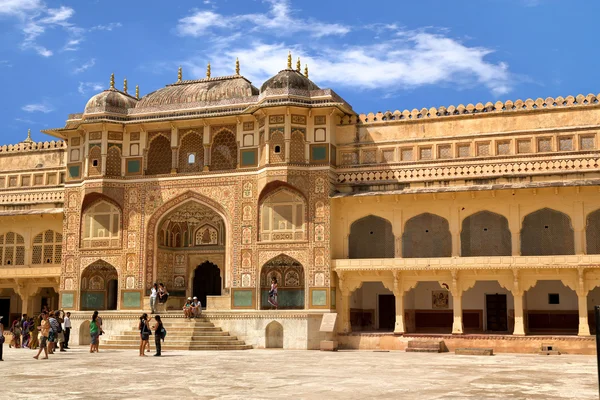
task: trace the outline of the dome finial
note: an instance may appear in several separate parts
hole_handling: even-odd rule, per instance
[[[112,73],[110,79],[110,89],[114,89],[115,88],[114,73]]]
[[[178,71],[178,81],[177,81],[178,83],[182,82],[182,68],[183,67],[179,66]]]
[[[139,99],[139,85],[136,85],[136,99]]]
[[[300,57],[298,57],[296,65],[296,71],[300,73],[301,71],[301,62]]]
[[[31,131],[32,130],[28,129],[27,138],[22,142],[25,143],[33,143],[33,140],[31,138]]]
[[[304,75],[307,79],[309,76],[308,65],[306,64],[305,63]]]
[[[289,51],[287,59],[287,67],[288,69],[292,69],[292,56],[291,51]]]
[[[124,93],[128,94],[127,93],[128,89],[127,79],[125,77],[124,82],[124,90],[123,88]]]
[[[240,65],[239,60],[236,56],[235,70],[235,74],[238,75],[240,74]]]
[[[206,77],[209,78],[211,77],[211,66],[210,62],[208,62],[207,67],[206,73]]]

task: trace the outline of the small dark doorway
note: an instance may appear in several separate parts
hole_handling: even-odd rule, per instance
[[[118,294],[118,280],[114,279],[108,282],[107,289],[107,310],[117,310]]]
[[[508,331],[507,310],[507,298],[506,294],[486,294],[486,302],[487,324],[487,331],[505,332]]]
[[[394,330],[396,314],[395,309],[395,295],[378,295],[379,319],[379,330],[386,331],[392,331]]]
[[[195,270],[193,284],[193,296],[197,296],[203,307],[206,307],[207,296],[216,295],[221,295],[221,280],[219,268],[215,264],[208,262],[208,261],[198,266]]]
[[[0,316],[4,316],[2,322],[4,326],[4,329],[10,329],[10,325],[13,321],[10,321],[10,299],[8,298],[3,298],[5,299],[0,299]]]

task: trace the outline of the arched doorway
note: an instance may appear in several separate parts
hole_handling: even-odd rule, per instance
[[[117,310],[118,306],[118,272],[112,265],[102,260],[99,260],[86,267],[81,276],[80,297],[80,310]]]
[[[206,307],[207,296],[216,296],[221,295],[221,291],[222,283],[219,268],[214,264],[208,261],[196,267],[194,272],[193,287],[193,295],[197,297],[202,304],[203,307]]]

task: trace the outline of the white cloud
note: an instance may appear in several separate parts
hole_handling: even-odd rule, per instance
[[[31,11],[35,11],[41,7],[42,3],[40,0],[0,0],[0,14],[11,15],[22,15]]]
[[[53,55],[54,51],[38,43],[38,39],[50,29],[61,28],[66,34],[66,42],[61,51],[74,51],[78,50],[78,45],[85,39],[85,35],[88,31],[97,30],[105,30],[109,31],[122,25],[119,23],[112,23],[105,25],[99,25],[88,29],[79,27],[71,21],[76,12],[72,7],[62,6],[58,8],[50,8],[41,0],[0,0],[0,18],[12,18],[16,20],[16,24],[22,32],[24,37],[21,46],[24,49],[30,49],[35,51],[40,55],[44,57],[49,57]]]
[[[13,66],[10,61],[6,60],[0,60],[0,67],[11,67]]]
[[[104,25],[98,25],[91,28],[90,27],[90,31],[98,30],[105,31],[112,31],[113,29],[121,27],[123,25],[119,22],[115,22],[117,23],[111,23]]]
[[[15,118],[15,121],[28,124],[36,124],[36,122],[29,119],[21,118]]]
[[[404,35],[374,44],[349,46],[337,48],[307,44],[292,46],[282,43],[270,44],[258,41],[243,47],[229,49],[225,52],[221,49],[216,49],[208,56],[215,74],[230,75],[235,58],[239,56],[242,73],[254,82],[260,84],[286,66],[287,52],[292,49],[295,67],[297,55],[301,57],[303,71],[305,62],[309,65],[309,74],[311,79],[323,87],[347,87],[357,89],[394,91],[399,89],[414,88],[430,85],[451,85],[459,89],[484,85],[495,95],[501,95],[511,91],[512,79],[507,65],[502,62],[493,63],[486,59],[493,51],[480,47],[469,47],[455,39],[437,34],[418,32],[406,32]],[[188,60],[184,65],[189,68],[194,76],[204,76],[206,62],[204,58]]]
[[[192,57],[181,62],[194,77],[204,77],[206,64],[210,60],[214,75],[228,75],[232,73],[235,58],[239,56],[242,74],[252,80],[257,86],[285,67],[288,50],[293,51],[295,67],[297,55],[301,56],[303,70],[305,62],[309,64],[310,78],[323,87],[345,87],[357,90],[378,90],[389,96],[398,91],[432,85],[452,87],[459,90],[464,88],[485,87],[495,96],[509,92],[514,84],[515,77],[505,62],[492,60],[494,51],[486,47],[469,45],[472,39],[457,40],[448,29],[425,27],[420,30],[408,30],[399,23],[369,24],[354,28],[351,43],[333,43],[331,39],[323,40],[324,36],[343,35],[351,30],[346,26],[325,21],[305,20],[298,18],[287,0],[267,0],[270,9],[262,14],[223,15],[211,10],[196,11],[191,15],[179,20],[176,33],[184,36],[201,37],[205,46],[201,55]],[[378,36],[377,40],[372,39],[372,33]]]
[[[96,61],[93,57],[92,59],[81,65],[81,66],[74,69],[73,73],[77,74],[81,73],[94,66]]]
[[[95,93],[100,91],[104,89],[104,87],[101,83],[97,82],[83,82],[79,81],[78,91],[81,95],[85,96],[91,93]]]
[[[188,36],[197,37],[223,29],[242,28],[260,32],[270,32],[279,36],[290,36],[297,33],[306,32],[311,36],[316,38],[334,35],[342,36],[350,32],[350,28],[344,25],[333,23],[324,23],[313,20],[304,20],[300,18],[295,18],[289,4],[289,0],[268,0],[270,7],[269,12],[262,14],[258,13],[252,14],[225,15],[205,10],[196,11],[191,15],[180,19],[176,31],[182,36]]]
[[[45,103],[39,103],[35,104],[29,104],[22,107],[22,110],[28,112],[36,112],[49,113],[53,111],[53,108]]]

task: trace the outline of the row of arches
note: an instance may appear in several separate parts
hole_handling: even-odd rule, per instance
[[[237,168],[238,160],[238,146],[234,132],[227,129],[221,129],[214,137],[210,146],[210,169],[214,171],[223,170],[229,170]],[[195,131],[189,131],[182,136],[179,148],[179,157],[176,164],[180,172],[198,172],[202,170],[205,163],[204,154],[203,134]],[[173,155],[170,137],[165,133],[159,133],[150,139],[148,147],[146,175],[170,174],[173,165]]]
[[[524,217],[520,233],[520,254],[525,256],[530,255],[562,255],[575,254],[575,240],[574,231],[569,216],[553,209],[545,208],[531,213]],[[460,255],[464,257],[475,256],[510,256],[513,252],[512,234],[506,217],[489,211],[481,211],[463,219],[460,235]],[[452,257],[452,237],[447,219],[431,213],[423,213],[408,220],[405,224],[401,240],[401,253],[403,258]],[[395,248],[396,243],[391,224],[387,219],[370,215],[356,221],[351,225],[349,239],[349,258],[394,258],[396,253]],[[600,209],[588,214],[585,232],[586,254],[600,254]]]
[[[582,302],[577,293],[559,280],[543,279],[522,294],[522,303],[516,303],[513,293],[500,285],[498,281],[482,279],[460,295],[460,300],[455,299],[450,291],[437,281],[419,281],[415,287],[403,293],[402,303],[405,333],[451,333],[453,329],[455,307],[461,311],[464,333],[483,333],[510,334],[515,330],[516,307],[522,307],[523,323],[524,332],[530,334],[566,334],[573,335],[581,332],[580,319],[582,313],[588,317],[584,322],[583,332],[594,331],[594,319],[593,314],[594,306],[600,298],[600,287],[596,287],[588,292]],[[350,326],[352,331],[394,331],[397,314],[394,293],[378,281],[366,281],[350,295]]]
[[[31,257],[31,264],[35,265],[46,264],[60,264],[62,255],[62,234],[52,230],[46,230],[34,236],[31,245],[32,252]],[[0,235],[0,265],[10,266],[12,265],[21,266],[26,264],[27,258],[24,236],[18,233],[10,231]]]

